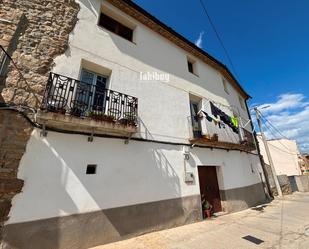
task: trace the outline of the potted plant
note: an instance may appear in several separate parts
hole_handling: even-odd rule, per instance
[[[135,118],[133,114],[132,116],[131,112],[130,114],[123,115],[125,116],[119,120],[118,121],[119,124],[127,126],[136,126]]]
[[[115,123],[115,117],[112,115],[103,114],[101,117],[101,120],[107,122],[111,123]]]
[[[99,111],[92,111],[88,113],[90,118],[95,120],[98,121],[103,121],[111,123],[114,123],[115,121],[115,120],[114,116],[105,114],[103,112]]]
[[[217,142],[218,140],[218,134],[214,133],[211,137],[211,141]]]
[[[203,196],[202,203],[203,215],[205,218],[209,218],[211,217],[212,209],[213,208],[211,204],[210,204],[208,200],[206,200]]]

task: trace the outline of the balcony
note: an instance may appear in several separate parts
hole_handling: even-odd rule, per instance
[[[137,132],[138,99],[132,96],[115,91],[90,84],[58,74],[50,73],[43,98],[41,108],[37,115],[37,122],[47,127],[59,130],[101,134],[124,136],[129,136],[133,133]]]
[[[209,122],[205,117],[191,116],[188,119],[189,127],[191,136],[188,141],[193,144],[212,147],[217,148],[221,148],[229,150],[237,150],[241,151],[250,152],[256,150],[253,134],[247,130],[241,127],[238,128],[238,132],[233,131],[230,127],[225,126],[217,124],[213,122]]]

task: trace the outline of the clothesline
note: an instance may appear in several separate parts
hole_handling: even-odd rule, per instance
[[[210,103],[211,102],[219,106],[227,107],[229,110],[233,112],[234,111],[236,111],[232,108],[235,108],[237,113],[238,117],[235,117],[239,119],[240,118],[244,120],[245,122],[246,120],[246,124],[242,127],[244,127],[248,125],[249,122],[250,124],[250,119],[242,117],[240,114],[239,109],[238,111],[238,107],[231,105],[232,106],[225,105],[221,103],[211,100],[205,97],[202,97]],[[233,115],[234,117],[234,114]]]

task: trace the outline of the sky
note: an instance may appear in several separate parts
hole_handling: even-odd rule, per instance
[[[290,0],[249,0],[203,0],[209,14],[232,60],[234,67],[231,66],[203,10],[199,0],[155,0],[133,0],[140,6],[191,41],[228,66],[252,98],[249,102],[250,107],[256,106],[263,107],[267,105],[272,106],[262,110],[262,114],[281,132],[267,132],[268,138],[280,138],[284,136],[290,139],[296,140],[301,151],[309,153],[309,23],[309,0],[294,1]]]

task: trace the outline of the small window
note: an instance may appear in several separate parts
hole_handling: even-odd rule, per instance
[[[130,41],[132,41],[133,37],[133,31],[132,29],[127,27],[119,22],[108,16],[102,13],[101,13],[99,21],[99,26],[101,26],[114,33]]]
[[[246,110],[244,99],[242,97],[238,96],[239,97],[239,101],[240,105],[243,110]]]
[[[223,78],[222,79],[224,90],[227,94],[229,94],[227,81]]]
[[[193,74],[194,74],[193,65],[194,64],[190,61],[188,61],[188,71]]]
[[[196,61],[195,61],[192,59],[187,57],[187,61],[188,71],[193,74],[197,76],[198,76],[197,71],[196,65]]]
[[[87,164],[86,174],[96,174],[96,171],[97,165],[93,164],[89,164],[88,166]]]

